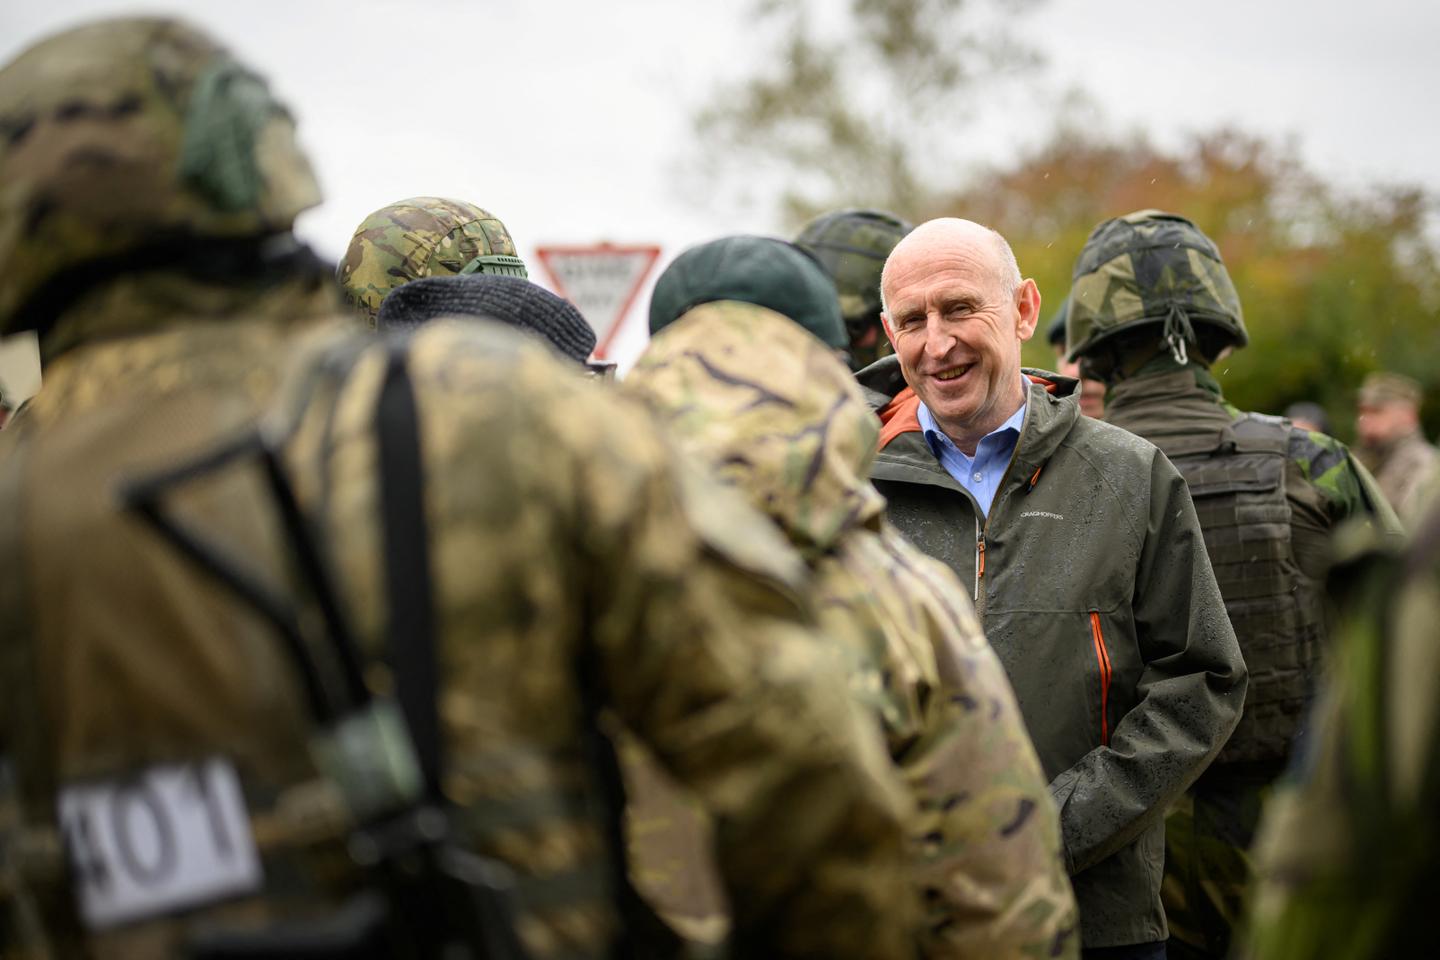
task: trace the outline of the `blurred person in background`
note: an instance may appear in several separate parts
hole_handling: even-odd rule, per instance
[[[1332,662],[1311,715],[1299,756],[1263,813],[1254,854],[1257,870],[1240,960],[1382,960],[1440,956],[1440,932],[1431,918],[1440,884],[1440,620],[1440,481],[1431,480],[1409,543],[1402,549],[1373,529],[1347,529],[1341,539],[1341,561],[1332,572],[1329,594],[1340,614],[1331,632]]]
[[[849,362],[852,370],[857,371],[892,351],[881,322],[879,287],[884,262],[896,243],[913,228],[911,224],[892,214],[878,210],[848,209],[824,214],[809,222],[794,240],[795,244],[815,258],[834,282],[837,291],[849,341]]]
[[[1419,520],[1419,493],[1440,470],[1440,451],[1426,441],[1421,431],[1419,414],[1423,396],[1421,385],[1412,378],[1397,373],[1378,372],[1368,375],[1358,392],[1356,426],[1359,456],[1374,474],[1380,488],[1403,522],[1411,527]]]
[[[1047,340],[1056,354],[1056,373],[1079,380],[1078,401],[1082,414],[1099,419],[1104,417],[1105,385],[1097,380],[1084,378],[1081,374],[1079,364],[1066,358],[1065,330],[1068,302],[1068,295],[1060,304],[1047,329]]]
[[[1248,343],[1240,301],[1216,246],[1194,223],[1175,214],[1146,210],[1101,223],[1092,232],[1075,266],[1067,329],[1067,345],[1084,373],[1108,384],[1106,420],[1157,445],[1185,478],[1196,507],[1207,551],[1250,674],[1243,715],[1219,756],[1175,805],[1167,819],[1163,900],[1170,927],[1171,958],[1227,958],[1250,876],[1249,850],[1267,790],[1285,768],[1321,666],[1326,640],[1324,585],[1333,531],[1344,521],[1361,518],[1393,532],[1396,522],[1369,479],[1340,442],[1274,417],[1242,412],[1227,403],[1210,369],[1217,356]]]
[[[1329,435],[1331,431],[1328,415],[1323,407],[1316,403],[1307,401],[1293,403],[1286,408],[1283,415],[1296,427],[1303,430]]]

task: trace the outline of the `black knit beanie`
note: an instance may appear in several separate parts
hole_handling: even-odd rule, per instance
[[[381,331],[415,327],[438,317],[449,316],[490,318],[542,336],[563,355],[583,365],[597,344],[595,333],[574,305],[526,279],[501,275],[470,274],[419,279],[397,287],[386,296],[377,315],[377,328]]]

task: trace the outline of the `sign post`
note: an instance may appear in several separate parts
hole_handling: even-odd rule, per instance
[[[557,293],[573,302],[595,331],[597,338],[596,358],[604,362],[608,350],[646,279],[660,255],[660,247],[651,245],[618,245],[601,243],[590,245],[554,245],[537,247],[537,255]]]

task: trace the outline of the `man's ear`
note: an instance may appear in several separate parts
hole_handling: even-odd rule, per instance
[[[896,343],[895,336],[893,331],[888,313],[882,311],[880,316],[885,334],[891,345],[892,349],[896,348]]]
[[[1030,339],[1037,328],[1040,313],[1041,299],[1038,287],[1033,279],[1025,279],[1016,291],[1017,325],[1017,336],[1022,342]]]

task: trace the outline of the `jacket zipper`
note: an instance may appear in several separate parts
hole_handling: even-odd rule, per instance
[[[981,589],[985,568],[986,534],[990,520],[1005,490],[1005,485],[1011,472],[1023,438],[1023,424],[1022,430],[996,491],[990,510],[985,516],[983,524],[979,521],[977,512],[976,528],[975,590],[974,595],[977,616],[983,616],[984,608],[984,596]]]
[[[1016,443],[996,491],[990,510],[984,514],[985,518],[983,524],[979,519],[978,502],[971,496],[976,508],[976,547],[974,601],[977,617],[983,617],[985,604],[982,586],[985,564],[985,534],[994,511],[1005,491],[1005,487],[1024,439],[1024,431],[1030,419],[1028,413],[1022,423]],[[1037,469],[1026,492],[1033,489],[1040,471]],[[1029,391],[1029,382],[1027,378],[1025,390]]]
[[[1090,611],[1090,618],[1093,642],[1099,670],[1101,693],[1101,744],[1108,747],[1110,736],[1108,725],[1108,696],[1111,683],[1112,672],[1110,660],[1101,625],[1100,616],[1097,611]]]
[[[980,593],[981,581],[984,575],[985,549],[984,530],[977,519],[976,524],[976,550],[974,592],[973,598],[977,605],[977,612],[980,605]]]

